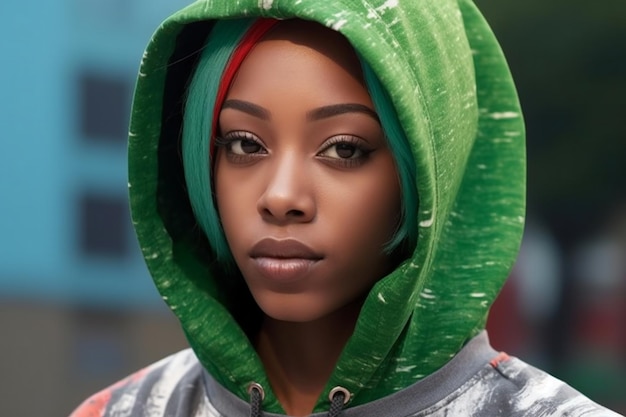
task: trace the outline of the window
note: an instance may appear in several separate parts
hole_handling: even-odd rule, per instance
[[[131,86],[127,79],[110,75],[106,76],[86,72],[79,75],[79,92],[80,96],[79,103],[80,133],[84,139],[89,141],[126,143],[128,128],[128,118],[131,100]]]
[[[129,254],[128,230],[129,226],[128,204],[126,198],[92,194],[86,194],[81,197],[79,202],[80,218],[80,246],[82,254],[89,256],[115,258],[123,258]]]

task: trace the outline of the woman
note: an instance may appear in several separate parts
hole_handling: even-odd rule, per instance
[[[523,226],[525,186],[523,124],[514,87],[496,41],[472,2],[452,0],[377,1],[248,1],[230,2],[199,1],[170,18],[158,30],[144,55],[134,103],[129,146],[131,199],[136,230],[155,283],[184,328],[192,349],[173,355],[87,400],[73,416],[227,416],[325,413],[344,416],[543,415],[612,415],[564,384],[518,360],[493,351],[483,330],[487,311],[514,262]]]

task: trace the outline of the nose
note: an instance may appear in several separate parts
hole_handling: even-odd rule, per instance
[[[311,222],[316,217],[316,204],[311,182],[311,176],[307,174],[304,164],[294,156],[287,155],[283,157],[275,157],[275,161],[268,169],[267,173],[266,186],[257,203],[257,210],[264,220],[276,224],[303,223]]]

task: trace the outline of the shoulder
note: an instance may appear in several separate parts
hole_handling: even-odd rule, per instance
[[[172,408],[176,410],[175,415],[193,415],[193,409],[197,407],[203,395],[202,367],[191,349],[186,349],[151,365],[135,373],[95,394],[82,403],[69,417],[104,417],[121,415],[128,416],[152,416],[156,417],[170,415]]]
[[[505,354],[501,354],[492,360],[487,368],[477,376],[465,394],[472,398],[475,402],[475,412],[470,415],[535,416],[555,417],[559,416],[610,417],[619,415],[592,401],[570,386],[547,373]]]

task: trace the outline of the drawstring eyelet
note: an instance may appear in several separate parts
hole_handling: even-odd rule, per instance
[[[336,417],[341,415],[344,406],[350,401],[351,395],[347,389],[340,386],[337,386],[332,389],[329,394],[329,399],[331,403],[327,417]]]
[[[337,386],[332,389],[329,394],[329,399],[331,403],[327,417],[337,417],[341,415],[343,408],[351,399],[351,394],[347,389],[340,386]],[[264,399],[265,395],[263,387],[259,384],[255,382],[249,384],[247,392],[250,396],[250,417],[261,417],[262,415],[261,404]]]
[[[248,387],[248,393],[250,396],[250,417],[261,417],[262,413],[261,408],[261,404],[264,399],[265,395],[263,387],[259,384],[255,382],[251,382]]]

